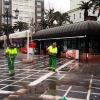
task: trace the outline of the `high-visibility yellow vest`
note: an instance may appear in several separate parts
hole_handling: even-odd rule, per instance
[[[6,53],[11,54],[17,54],[17,49],[15,48],[9,48],[9,46],[6,50]]]
[[[54,49],[52,45],[47,48],[49,51],[49,52],[54,53],[56,53],[56,55],[58,51],[56,46]]]

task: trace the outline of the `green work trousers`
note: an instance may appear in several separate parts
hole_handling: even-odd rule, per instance
[[[12,59],[11,56],[13,55],[11,55],[7,57],[8,67],[9,74],[13,74],[15,72],[14,69],[14,65],[15,57],[14,55]]]
[[[57,69],[56,68],[56,56],[49,56],[49,68],[53,70]]]

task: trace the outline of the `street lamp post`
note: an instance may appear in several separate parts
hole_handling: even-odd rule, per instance
[[[8,25],[9,24],[8,21],[9,17],[11,19],[12,18],[17,19],[18,17],[19,12],[17,8],[15,11],[15,16],[13,16],[9,13],[10,1],[11,0],[4,0],[4,5],[6,12],[0,16],[3,17],[6,19],[7,19],[7,28],[6,33],[7,39],[7,43],[9,43],[9,38]]]

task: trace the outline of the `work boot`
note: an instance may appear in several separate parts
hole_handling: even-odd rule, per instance
[[[14,76],[16,74],[14,73],[10,74],[8,75],[10,76]]]
[[[50,68],[48,68],[48,70],[53,70]]]
[[[52,69],[53,72],[56,72],[55,69]]]
[[[12,76],[16,75],[14,74],[16,73],[12,73]]]
[[[13,74],[9,74],[10,78],[12,75]]]

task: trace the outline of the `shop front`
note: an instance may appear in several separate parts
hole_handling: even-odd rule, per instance
[[[87,20],[89,21],[85,21],[72,24],[67,25],[54,28],[47,29],[36,32],[34,36],[33,37],[34,40],[39,42],[40,46],[39,48],[40,54],[46,54],[46,49],[50,44],[51,46],[53,42],[57,42],[58,51],[58,55],[56,56],[61,57],[66,57],[66,51],[69,50],[79,50],[79,60],[100,60],[100,22],[96,21],[91,21]]]

